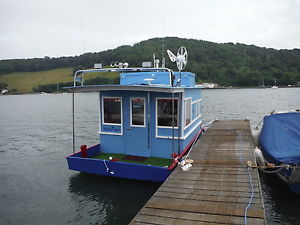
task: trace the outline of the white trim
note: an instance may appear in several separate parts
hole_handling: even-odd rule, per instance
[[[192,120],[191,124],[187,127],[185,128],[187,128],[191,125],[197,120],[200,118],[201,118],[201,113],[200,116],[195,118],[196,119]]]
[[[156,138],[165,139],[171,139],[172,141],[173,137],[169,136],[156,136]],[[178,140],[178,136],[174,136],[174,139]],[[182,136],[180,139],[183,140]]]
[[[172,101],[172,97],[156,97],[155,102],[155,115],[156,113],[155,118],[155,136],[158,137],[158,128],[162,128],[173,129],[173,127],[165,126],[158,126],[158,106],[157,108],[158,103],[158,99],[171,99]],[[174,97],[174,100],[177,100],[177,123],[178,125],[179,116],[178,114],[179,110],[178,97]],[[177,126],[175,127],[174,128],[174,129],[178,129],[178,126]]]
[[[187,134],[185,134],[183,138],[186,139],[196,128],[202,124],[202,120],[201,120],[190,130],[189,130]]]
[[[123,126],[123,114],[122,105],[123,107],[122,101],[122,97],[112,96],[102,96],[101,101],[102,99],[102,124],[105,125],[118,125]],[[105,123],[104,120],[104,101],[105,97],[106,99],[113,98],[119,98],[121,101],[121,123]]]
[[[200,101],[202,101],[202,98],[198,99],[192,102],[192,104],[194,104]]]
[[[157,128],[162,129],[173,129],[173,127],[163,126],[157,126]],[[174,127],[174,129],[178,129],[178,127]]]
[[[98,131],[98,134],[102,134],[113,135],[119,135],[119,136],[123,135],[123,132],[119,133],[108,132]]]
[[[184,130],[188,128],[192,123],[192,97],[188,97],[188,98],[184,98]],[[188,100],[190,99],[191,104],[190,105],[190,122],[187,126],[186,123],[186,101]]]
[[[103,123],[103,125],[112,126],[122,126],[122,124],[112,123]]]
[[[185,140],[197,127],[201,125],[203,121],[202,120],[200,121],[186,134],[182,137],[180,137],[180,140]],[[156,135],[155,138],[168,139],[173,139],[173,137],[170,136],[160,136]],[[178,140],[178,135],[174,136],[175,139],[176,137]]]
[[[101,99],[101,121],[100,130],[99,134],[103,134],[118,135],[123,135],[123,99],[122,97],[110,96],[102,96]],[[120,98],[121,102],[121,124],[113,123],[104,123],[104,103],[103,99],[105,98]],[[101,131],[103,126],[103,125],[114,126],[120,126],[120,133],[108,132]]]
[[[193,101],[191,104],[191,121],[189,125],[184,128],[184,130],[185,130],[191,126],[195,121],[202,117],[201,112],[197,117],[198,109],[199,106],[199,113],[200,111],[201,104],[202,99],[200,99]],[[192,119],[192,110],[193,104],[197,104],[195,106],[196,111],[195,109],[196,116],[195,119]],[[184,123],[185,121],[185,115],[184,117]],[[185,100],[188,99],[187,97]],[[184,111],[185,113],[185,108]]]
[[[130,107],[130,126],[133,127],[146,127],[146,98],[144,97],[131,97],[129,98],[130,104],[129,103]],[[144,124],[145,125],[133,125],[132,122],[132,99],[136,99],[134,98],[139,98],[144,100],[144,122],[143,120]]]
[[[201,101],[197,103],[197,110],[196,110],[198,117],[201,117]]]

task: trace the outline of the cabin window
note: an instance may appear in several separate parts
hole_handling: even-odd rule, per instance
[[[185,127],[187,127],[191,122],[191,98],[186,99],[184,100],[185,102]]]
[[[200,117],[201,115],[201,103],[200,99],[197,103],[197,117]]]
[[[103,102],[104,116],[103,114],[104,120],[104,124],[121,124],[121,101],[122,101],[121,97],[105,97],[104,99],[103,97]]]
[[[172,109],[172,99],[157,99],[157,125],[160,127],[173,127],[172,120],[173,122]],[[176,99],[174,99],[174,127],[177,127],[178,109],[178,100]]]
[[[131,98],[131,126],[145,126],[145,98],[137,97],[135,98]]]

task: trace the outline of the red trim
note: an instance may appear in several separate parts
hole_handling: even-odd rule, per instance
[[[65,156],[67,157],[71,157],[81,152],[82,151],[78,151],[74,153],[72,153],[71,155]],[[96,146],[100,144],[95,144],[87,148],[87,152],[90,148],[92,148]]]
[[[175,159],[173,159],[173,163],[168,167],[169,170],[173,170],[176,166],[178,162],[178,159],[180,159],[188,152],[195,140],[197,140],[201,133],[203,133],[204,129],[205,128],[201,128],[200,130],[190,142],[185,148],[181,154]]]

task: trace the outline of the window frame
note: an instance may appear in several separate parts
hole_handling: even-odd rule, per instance
[[[184,129],[185,129],[191,125],[193,120],[192,119],[192,99],[190,96],[189,98],[185,98],[184,101]],[[189,118],[189,122],[190,123],[186,124],[187,116],[187,111],[186,113],[187,106],[186,108],[187,104],[186,105],[187,101],[190,101],[189,107],[190,106]]]
[[[162,99],[163,100],[172,100],[172,97],[157,97],[156,100],[156,105],[155,103],[156,111],[156,117],[155,115],[156,123],[156,128],[163,128],[172,129],[173,127],[173,126],[159,126],[158,123],[158,101]],[[174,104],[176,100],[177,102],[177,126],[174,126],[174,130],[175,129],[178,129],[179,121],[179,99],[178,97],[174,97]]]
[[[122,97],[118,96],[102,96],[102,124],[105,125],[117,125],[122,126],[123,124],[123,104]],[[120,99],[120,109],[121,109],[120,111],[121,123],[106,123],[104,120],[104,99],[109,99],[112,98],[116,98]]]
[[[146,98],[144,97],[130,97],[130,126],[133,127],[146,127]],[[132,107],[132,100],[135,99],[139,99],[137,98],[142,99],[143,99],[144,103],[144,121],[143,119],[144,124],[142,125],[135,125],[131,122],[133,122],[132,118],[133,120]]]

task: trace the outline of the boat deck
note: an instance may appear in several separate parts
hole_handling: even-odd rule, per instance
[[[255,164],[254,147],[250,129],[250,125],[248,120],[232,120],[228,121],[215,121],[196,145],[188,157],[194,160],[193,167],[188,171],[183,171],[178,166],[175,170],[162,185],[131,222],[132,225],[137,224],[179,224],[183,225],[188,224],[245,224],[245,219],[248,224],[265,224],[266,222],[258,171],[253,169],[248,173],[247,168],[243,165],[249,160]],[[253,190],[252,204],[247,208]],[[253,189],[251,187],[252,182]]]

